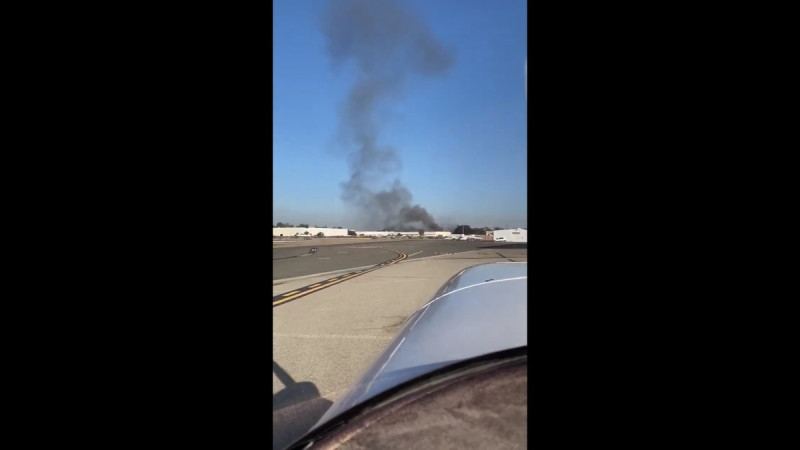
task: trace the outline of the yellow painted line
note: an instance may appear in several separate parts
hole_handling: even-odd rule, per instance
[[[351,274],[345,277],[341,277],[337,282],[347,280],[355,277],[361,274]]]
[[[282,294],[280,295],[285,296],[286,296],[300,292],[301,291],[298,290],[290,292]]]
[[[339,281],[338,279],[337,282],[344,281],[348,280],[357,276],[361,274],[353,274],[351,275],[346,277],[342,277]]]
[[[403,260],[407,258],[407,255],[403,253],[401,253],[399,258],[397,258],[391,261],[388,265],[394,264]]]
[[[314,292],[350,279],[362,274],[360,273],[354,273],[349,276],[343,277],[339,279],[334,280],[330,280],[331,282],[325,284],[317,287],[305,290],[291,297],[287,297],[273,302],[273,306],[276,306],[286,302]]]
[[[334,284],[337,284],[341,282],[345,281],[350,278],[342,279],[314,288],[303,291],[295,295],[278,300],[273,302],[273,307],[287,302],[299,297],[307,295],[314,292],[328,287]]]
[[[339,276],[307,287],[311,289],[302,288],[301,290],[291,292],[283,295],[284,298],[273,302],[273,307],[312,293],[355,277],[381,268],[401,261],[408,257],[406,254],[392,251],[400,256],[398,257],[380,264],[368,269]]]

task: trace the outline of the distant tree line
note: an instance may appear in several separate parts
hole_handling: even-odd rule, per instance
[[[452,232],[454,234],[481,235],[486,235],[487,231],[499,230],[503,228],[499,227],[491,227],[473,228],[468,225],[457,225]]]
[[[290,223],[279,222],[275,225],[273,225],[273,228],[293,227],[308,228],[310,227],[310,225],[305,223],[301,223],[297,225],[294,225]],[[316,224],[312,227],[319,228],[329,228],[327,225],[320,227]],[[330,227],[330,228],[341,229],[343,228],[340,226],[336,226],[334,227]]]
[[[457,225],[453,230],[453,234],[473,234],[479,236],[485,236],[487,231],[492,231],[492,227],[474,228],[470,227],[472,226],[466,225]],[[494,230],[499,230],[499,227],[495,227]]]

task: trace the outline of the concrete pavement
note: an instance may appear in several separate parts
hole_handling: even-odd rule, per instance
[[[448,279],[464,268],[483,263],[502,261],[527,261],[527,248],[491,248],[401,262],[360,276],[273,308],[273,389],[274,401],[273,416],[276,445],[287,444],[307,430],[359,377],[392,340],[407,317],[427,302]],[[329,275],[289,280],[272,287],[274,296],[326,279]]]

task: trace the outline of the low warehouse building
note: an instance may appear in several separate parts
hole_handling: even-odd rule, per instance
[[[427,231],[423,233],[426,238],[445,238],[445,239],[449,238],[453,234],[449,231]]]
[[[358,236],[362,236],[373,237],[371,236],[380,237],[387,237],[396,235],[396,232],[382,231],[356,231],[356,235]]]
[[[527,229],[517,228],[516,229],[500,230],[494,230],[494,241],[498,241],[499,238],[503,238],[499,241],[514,242],[527,242]]]
[[[348,229],[313,227],[304,228],[306,227],[275,227],[273,230],[273,237],[283,237],[306,236],[310,236],[314,237],[318,235],[321,231],[325,237],[348,236]]]
[[[393,237],[399,236],[417,238],[419,237],[419,231],[402,232],[394,231],[355,231],[358,236],[364,235],[362,236]],[[441,236],[446,238],[450,236],[452,232],[444,231],[424,231],[424,237],[428,238],[432,238]]]

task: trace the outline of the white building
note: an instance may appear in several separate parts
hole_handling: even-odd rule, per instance
[[[370,236],[383,237],[387,237],[391,235],[393,236],[396,235],[396,232],[382,231],[356,231],[356,235],[359,236],[367,236],[372,237]]]
[[[283,237],[306,236],[316,237],[318,233],[322,232],[325,237],[344,236],[348,236],[347,229],[313,227],[304,228],[306,227],[283,227],[277,228],[273,228],[273,237]]]
[[[501,230],[494,230],[494,241],[497,241],[501,237],[508,242],[527,242],[527,230],[520,228],[515,229]]]
[[[430,237],[435,238],[448,238],[453,234],[449,231],[427,231],[423,233],[426,238]]]

